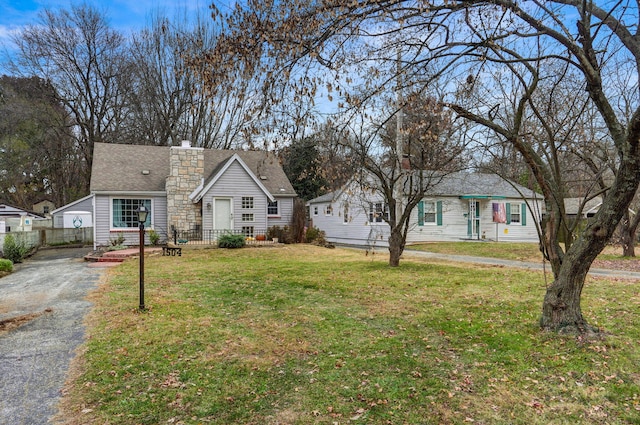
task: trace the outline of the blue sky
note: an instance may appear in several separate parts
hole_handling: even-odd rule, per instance
[[[127,33],[141,29],[149,23],[151,15],[160,11],[171,19],[177,10],[184,12],[193,13],[197,10],[205,16],[209,13],[208,6],[211,0],[87,0],[81,1],[59,0],[0,0],[0,45],[7,43],[10,33],[20,30],[21,26],[38,23],[38,13],[45,8],[57,9],[64,8],[68,9],[73,4],[89,4],[104,12],[113,28]]]

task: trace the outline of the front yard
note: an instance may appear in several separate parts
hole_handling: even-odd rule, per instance
[[[545,286],[542,274],[504,268],[435,263],[413,258],[403,260],[399,269],[388,268],[386,255],[367,256],[361,251],[290,245],[278,248],[249,248],[238,250],[183,251],[183,257],[149,257],[146,261],[146,303],[151,311],[138,313],[138,264],[135,259],[110,270],[108,279],[92,297],[95,307],[89,319],[88,340],[64,400],[64,424],[545,424],[556,423],[619,424],[640,422],[639,325],[640,290],[636,282],[589,279],[583,298],[583,312],[589,321],[605,330],[604,339],[588,341],[542,333],[536,325]]]

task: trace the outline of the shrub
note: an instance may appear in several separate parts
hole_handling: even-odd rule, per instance
[[[112,239],[109,239],[109,242],[111,246],[116,247],[122,246],[125,241],[125,238],[123,233],[121,232],[119,233],[118,233],[117,237]]]
[[[284,228],[277,226],[273,226],[267,229],[267,240],[272,240],[277,237],[279,242],[287,244],[291,243],[292,238],[291,237],[288,226],[284,226]]]
[[[308,243],[312,243],[320,237],[323,237],[324,232],[319,229],[316,227],[309,227],[306,231],[305,237],[305,241]]]
[[[14,263],[21,263],[28,253],[30,252],[31,248],[27,246],[24,240],[20,237],[16,238],[11,234],[6,234],[4,241],[4,248],[3,252],[4,258],[9,260]]]
[[[0,272],[12,272],[13,270],[13,263],[11,260],[7,259],[0,259]]]
[[[150,243],[153,245],[158,245],[160,238],[160,234],[153,229],[152,229],[148,232]]]
[[[222,235],[218,240],[218,248],[241,248],[245,246],[245,239],[243,235]]]

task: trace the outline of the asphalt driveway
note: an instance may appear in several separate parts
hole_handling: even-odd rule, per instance
[[[84,334],[83,318],[90,308],[90,303],[85,300],[87,293],[96,287],[103,269],[89,267],[82,257],[89,252],[90,248],[67,248],[41,251],[19,266],[14,273],[0,279],[0,322],[17,317],[32,317],[28,321],[16,329],[0,334],[0,425],[45,425],[56,412],[61,390],[71,360],[78,345],[82,343]]]

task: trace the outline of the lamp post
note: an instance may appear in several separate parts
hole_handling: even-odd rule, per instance
[[[139,310],[145,310],[144,295],[144,228],[145,230],[144,224],[146,221],[149,210],[142,205],[138,205],[140,206],[134,211],[137,213],[140,233],[139,254],[140,259],[139,264]]]

